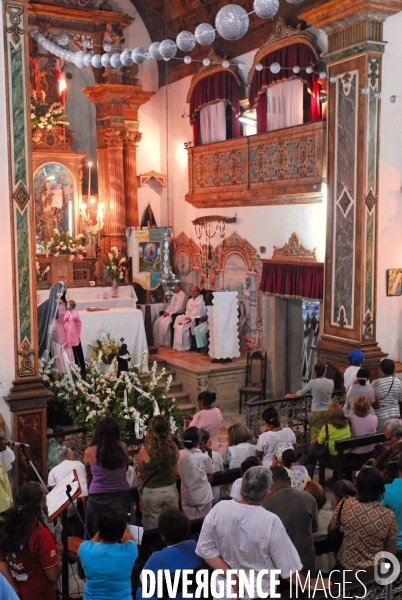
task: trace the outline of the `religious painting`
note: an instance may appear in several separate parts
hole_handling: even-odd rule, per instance
[[[158,287],[162,274],[166,272],[168,266],[170,266],[169,245],[166,236],[166,228],[161,228],[142,229],[131,228],[127,228],[127,246],[132,266],[132,282],[140,284],[144,290],[154,290]]]
[[[190,288],[194,285],[199,286],[199,272],[196,270],[193,271],[192,265],[192,261],[191,257],[187,252],[183,251],[178,251],[175,257],[175,267],[182,286],[183,291],[189,296],[190,294]]]
[[[387,296],[402,296],[402,269],[389,269],[387,272]]]
[[[160,272],[161,268],[161,262],[160,243],[152,242],[139,242],[139,272]]]
[[[39,167],[34,176],[34,190],[36,233],[36,242],[37,252],[43,252],[47,241],[52,237],[55,228],[61,231],[70,231],[74,234],[73,204],[74,192],[74,188],[72,175],[68,169],[61,165],[56,163],[48,163]]]

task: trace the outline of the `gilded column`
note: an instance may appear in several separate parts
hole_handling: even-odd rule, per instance
[[[324,306],[324,320],[321,337],[317,345],[318,360],[333,362],[342,372],[349,364],[347,354],[356,348],[362,350],[366,357],[364,363],[374,374],[383,355],[376,341],[376,291],[378,187],[378,161],[381,70],[382,55],[384,51],[383,22],[388,16],[402,10],[402,0],[387,0],[383,5],[369,0],[334,0],[299,15],[309,24],[328,32],[328,51],[325,57],[328,67],[328,197]]]
[[[46,478],[47,468],[46,411],[47,401],[54,396],[43,387],[38,376],[38,351],[36,308],[35,257],[35,232],[34,211],[32,200],[31,136],[28,67],[27,4],[25,0],[3,2],[3,26],[7,112],[7,139],[9,159],[8,163],[10,226],[12,237],[13,280],[14,302],[14,349],[15,377],[11,390],[5,398],[13,415],[12,423],[14,439],[29,444],[31,456],[42,475]],[[35,477],[27,461],[19,453],[14,468],[15,484]]]
[[[141,140],[142,134],[139,132],[134,130],[128,129],[124,141],[124,178],[126,198],[126,217],[127,227],[139,227],[138,199],[137,173],[136,164],[137,143]]]
[[[121,252],[126,252],[126,227],[138,225],[138,208],[136,162],[136,144],[141,139],[141,135],[138,131],[138,108],[152,97],[153,92],[143,92],[141,86],[110,83],[105,83],[81,90],[96,105],[98,181],[99,201],[104,205],[104,227],[101,233],[101,257],[113,246],[117,246]]]

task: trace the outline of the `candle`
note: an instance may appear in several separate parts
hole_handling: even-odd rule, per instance
[[[88,163],[88,168],[89,172],[88,177],[89,177],[88,182],[88,198],[90,198],[91,186],[91,171],[92,163],[90,160]]]

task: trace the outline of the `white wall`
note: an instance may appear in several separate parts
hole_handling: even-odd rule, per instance
[[[378,259],[377,286],[377,340],[382,350],[389,354],[390,358],[402,361],[402,297],[386,297],[386,270],[392,268],[402,268],[402,195],[401,191],[402,157],[402,80],[400,76],[402,61],[402,39],[400,34],[402,26],[402,12],[387,19],[384,24],[384,38],[388,43],[385,47],[383,62],[382,101],[380,127],[380,165],[379,188]],[[392,95],[398,95],[398,101],[394,104],[389,101]]]
[[[14,336],[13,303],[12,264],[9,195],[8,166],[7,127],[5,79],[4,68],[0,68],[0,131],[4,133],[0,137],[0,162],[3,166],[0,172],[0,187],[2,191],[0,195],[0,250],[2,259],[0,263],[0,275],[1,287],[0,300],[1,346],[3,350],[0,362],[0,412],[5,420],[8,435],[10,435],[11,421],[9,409],[2,397],[9,392],[14,376]],[[0,11],[0,34],[2,39],[0,45],[0,65],[4,65],[3,20],[3,11]]]

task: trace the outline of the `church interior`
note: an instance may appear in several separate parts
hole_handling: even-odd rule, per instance
[[[315,378],[314,364],[325,364],[327,377],[334,380],[332,401],[345,401],[344,371],[351,365],[350,353],[359,352],[372,381],[380,377],[381,360],[393,360],[396,380],[402,377],[402,307],[398,308],[402,291],[402,79],[398,81],[402,59],[402,0],[235,0],[233,4],[220,0],[1,0],[0,27],[0,155],[3,166],[0,221],[1,273],[0,314],[3,355],[0,365],[0,435],[14,441],[16,458],[9,473],[13,491],[38,473],[45,481],[55,462],[52,453],[60,442],[70,444],[80,461],[99,421],[113,409],[125,441],[137,458],[153,415],[163,415],[179,438],[192,421],[201,395],[212,391],[223,417],[216,450],[225,451],[229,427],[239,421],[259,438],[263,411],[274,406],[301,446],[310,442],[311,397],[285,398]],[[61,298],[66,305],[62,323],[56,308]],[[222,476],[222,485],[235,481]]]

